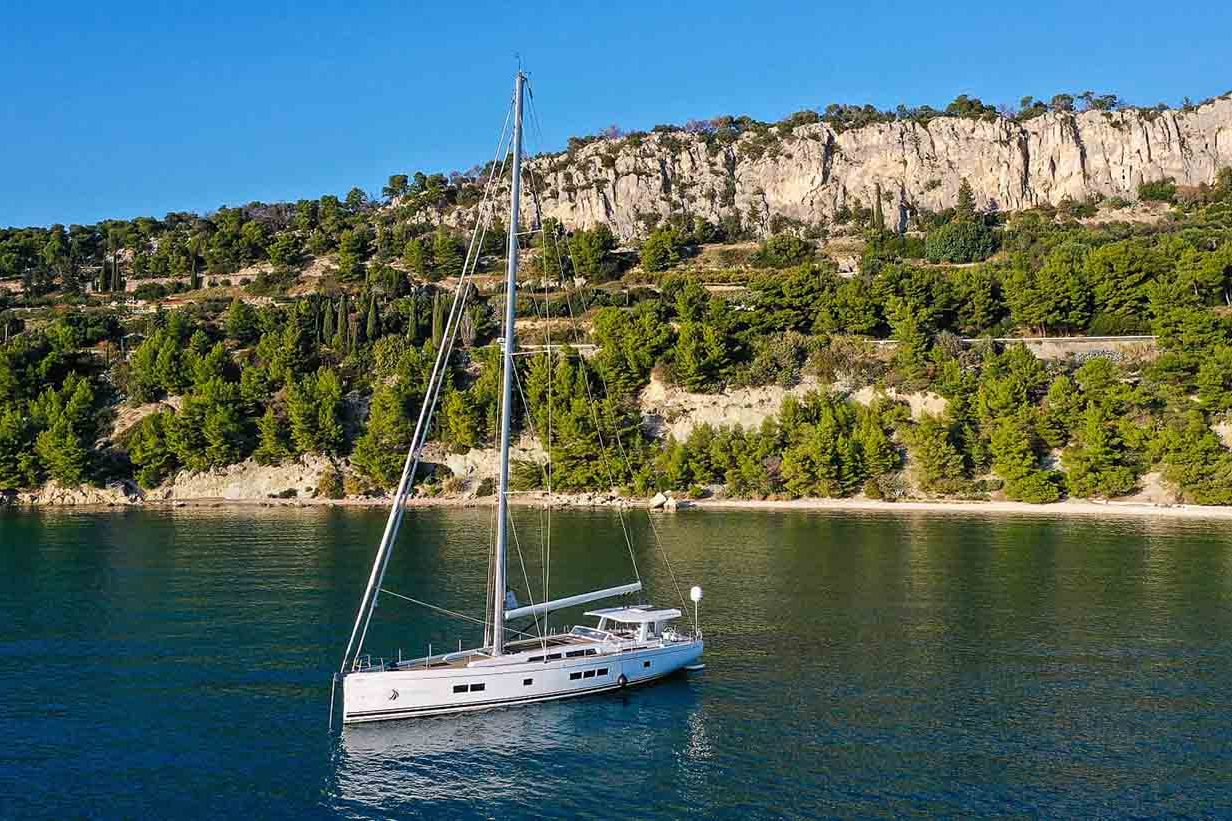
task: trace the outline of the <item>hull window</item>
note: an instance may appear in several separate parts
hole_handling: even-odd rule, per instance
[[[470,692],[481,692],[486,689],[486,685],[483,683],[476,684],[470,684]]]
[[[570,674],[570,680],[580,680],[582,677],[582,672],[575,672]]]
[[[531,686],[533,683],[533,678],[527,678],[523,680],[523,686]]]
[[[608,675],[608,668],[598,668],[597,675],[601,677]]]
[[[464,693],[468,691],[468,686],[464,684],[460,685],[453,685],[453,693]]]
[[[593,678],[595,675],[595,670],[588,670],[583,673],[583,678]]]
[[[648,660],[643,662],[643,668],[650,668],[651,666],[651,661]]]

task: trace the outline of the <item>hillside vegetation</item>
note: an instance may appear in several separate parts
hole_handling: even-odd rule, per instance
[[[871,207],[852,207],[822,234],[784,219],[758,240],[739,223],[678,215],[650,221],[635,242],[602,224],[570,230],[548,218],[525,253],[521,344],[578,345],[552,356],[534,347],[519,359],[517,426],[528,435],[550,432],[555,490],[723,492],[747,498],[825,496],[1004,498],[1033,502],[1132,494],[1147,473],[1160,473],[1178,501],[1232,505],[1232,454],[1224,440],[1232,398],[1232,174],[1225,168],[1200,187],[1146,180],[1131,201],[1073,201],[1011,213],[991,212],[961,180],[953,203],[892,229],[876,196]],[[273,465],[308,453],[327,457],[315,492],[332,498],[386,491],[397,479],[466,250],[463,237],[445,223],[418,221],[425,209],[472,203],[478,188],[463,179],[394,175],[378,203],[357,190],[338,198],[82,226],[0,230],[0,274],[12,285],[0,294],[0,491],[132,479],[145,488],[246,460]],[[433,435],[439,447],[456,452],[493,446],[499,385],[500,278],[479,276],[472,291]],[[696,394],[815,380],[819,389],[792,397],[756,429],[698,424],[683,441],[656,438],[643,419],[642,393],[652,376]],[[1156,346],[1137,355],[1044,362],[995,336],[1155,334]],[[925,391],[944,397],[945,413],[912,415],[894,396]],[[506,237],[502,228],[486,236],[479,267],[496,270]],[[442,469],[423,477],[423,493],[458,492],[463,483]],[[541,465],[517,464],[518,488],[544,484]],[[871,386],[874,401],[856,403],[850,395]]]

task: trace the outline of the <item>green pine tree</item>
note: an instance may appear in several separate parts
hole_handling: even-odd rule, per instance
[[[149,489],[157,486],[175,471],[178,464],[176,457],[168,442],[167,435],[168,428],[174,423],[173,414],[166,412],[158,412],[146,417],[135,429],[128,443],[128,451],[130,459],[137,468],[135,478],[142,487]]]
[[[273,406],[268,406],[258,423],[259,444],[252,457],[260,464],[267,465],[278,464],[290,456],[290,451],[285,422],[277,413]]]
[[[1112,497],[1125,495],[1133,490],[1137,479],[1126,447],[1117,430],[1116,422],[1105,409],[1096,404],[1091,404],[1083,415],[1075,445],[1064,452],[1063,461],[1067,469],[1067,479],[1071,493],[1085,497]]]
[[[433,242],[434,275],[437,279],[456,276],[460,275],[463,261],[461,249],[455,237],[442,226],[435,232]]]
[[[351,462],[361,474],[378,486],[385,489],[391,488],[398,482],[403,464],[404,454],[409,445],[413,430],[408,415],[407,396],[400,384],[380,384],[374,392],[366,428],[356,443]]]
[[[35,445],[35,453],[50,478],[67,487],[80,485],[86,478],[88,470],[90,453],[68,418],[62,417],[53,423],[51,427],[37,435]]]
[[[309,375],[289,385],[287,408],[291,429],[291,440],[296,455],[308,452],[321,452],[321,441],[318,428],[320,416],[316,402],[316,393],[315,376]]]
[[[341,452],[344,442],[344,429],[341,421],[343,389],[341,379],[336,371],[325,367],[318,371],[315,383],[315,399],[317,406],[317,419],[316,430],[318,449],[322,453],[335,455]]]

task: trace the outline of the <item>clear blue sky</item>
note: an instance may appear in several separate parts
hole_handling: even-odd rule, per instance
[[[592,133],[612,122],[631,129],[731,112],[769,119],[830,102],[943,105],[962,92],[996,103],[1066,91],[1109,91],[1137,104],[1199,99],[1232,90],[1232,4],[1224,0],[1121,0],[1103,7],[1050,0],[1027,3],[950,2],[740,2],[736,0],[536,4],[496,3],[410,3],[220,2],[39,3],[4,0],[0,5],[0,225],[67,223],[232,205],[343,193],[355,184],[377,193],[390,172],[460,170],[489,158],[502,120],[518,52],[531,74],[545,134],[535,151],[561,148],[569,135]]]

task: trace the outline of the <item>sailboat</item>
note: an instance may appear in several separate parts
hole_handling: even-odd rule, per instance
[[[701,588],[692,587],[693,615],[691,629],[673,624],[683,614],[679,608],[630,603],[585,611],[596,622],[559,632],[540,630],[538,636],[508,627],[518,619],[532,618],[537,627],[549,612],[642,592],[641,580],[520,607],[507,582],[510,476],[511,418],[517,342],[515,317],[523,146],[523,110],[527,77],[517,72],[512,107],[512,152],[506,276],[496,527],[484,641],[481,646],[406,660],[375,659],[363,651],[366,636],[382,585],[448,365],[453,340],[464,311],[466,273],[482,245],[481,225],[476,226],[414,434],[340,669],[333,680],[342,684],[342,721],[348,724],[465,712],[595,694],[658,680],[685,668],[698,668],[704,642],[696,619]],[[484,231],[492,213],[481,206],[479,219]],[[497,176],[494,162],[488,187]]]

